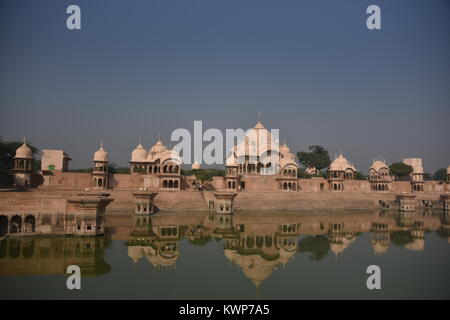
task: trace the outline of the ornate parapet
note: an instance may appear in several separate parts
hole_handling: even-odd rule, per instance
[[[153,204],[154,199],[158,193],[152,191],[146,190],[137,190],[132,193],[135,201],[135,211],[134,209],[135,214],[144,215],[152,214],[155,212],[155,208]]]
[[[230,192],[221,192],[219,193],[214,193],[215,199],[215,205],[214,205],[216,214],[217,213],[224,214],[232,214],[233,212],[233,201],[237,194],[238,193]]]
[[[399,211],[406,212],[411,212],[415,211],[415,207],[416,203],[415,199],[416,195],[412,194],[399,194],[401,195],[397,195],[396,199],[399,204]]]

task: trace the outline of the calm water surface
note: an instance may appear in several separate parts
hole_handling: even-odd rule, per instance
[[[9,238],[0,242],[0,299],[56,299],[310,299],[315,298],[338,299],[375,299],[450,298],[450,216],[443,213],[346,212],[322,211],[316,212],[238,213],[230,217],[209,213],[159,213],[151,217],[115,213],[107,215],[107,235],[98,238],[53,237]],[[366,287],[366,267],[373,264],[380,266],[382,275],[382,290],[369,291]],[[80,266],[82,271],[82,290],[71,290],[66,289],[66,267],[73,264]]]

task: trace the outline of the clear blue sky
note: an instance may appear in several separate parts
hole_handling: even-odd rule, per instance
[[[373,157],[381,155],[391,162],[408,157],[423,157],[426,171],[432,172],[450,164],[450,62],[450,2],[446,0],[415,1],[411,0],[309,0],[240,0],[75,0],[69,1],[1,0],[0,6],[0,135],[6,140],[26,137],[39,148],[63,148],[75,159],[71,167],[86,167],[102,139],[112,161],[125,166],[140,136],[147,148],[153,144],[159,131],[167,145],[172,130],[180,127],[192,129],[194,120],[203,120],[205,128],[247,128],[255,124],[259,108],[266,126],[280,129],[280,138],[286,140],[292,151],[305,150],[309,145],[322,144],[334,155],[340,150],[365,173]],[[71,4],[80,5],[82,12],[82,31],[69,31],[66,27],[66,7]],[[366,8],[372,4],[380,5],[382,12],[382,30],[370,32],[366,27]]]

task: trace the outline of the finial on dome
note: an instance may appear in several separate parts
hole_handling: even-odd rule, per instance
[[[140,136],[138,140],[139,144],[142,144],[142,138]]]
[[[261,110],[259,110],[258,113],[258,121],[261,121]]]
[[[23,143],[26,144],[26,137],[24,135],[23,139]]]
[[[103,148],[103,141],[101,141],[100,144],[100,148]]]

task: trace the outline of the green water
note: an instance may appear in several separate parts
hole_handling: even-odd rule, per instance
[[[45,237],[9,238],[0,242],[0,299],[245,299],[312,299],[316,298],[337,299],[437,299],[450,299],[450,246],[449,217],[441,213],[417,213],[404,215],[378,212],[321,212],[305,213],[297,212],[271,213],[237,213],[231,217],[205,213],[159,213],[151,218],[122,214],[110,214],[107,219],[105,236],[95,238]],[[81,290],[67,290],[65,269],[70,265],[79,265],[82,271]],[[366,286],[366,268],[373,264],[381,267],[381,290],[368,290]]]

